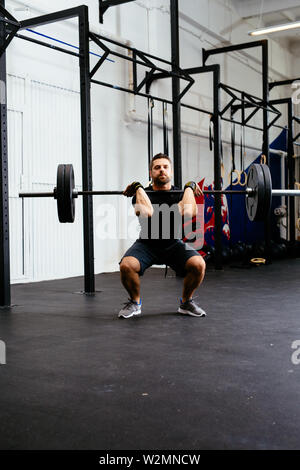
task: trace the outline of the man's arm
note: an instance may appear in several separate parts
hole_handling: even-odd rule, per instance
[[[151,202],[148,196],[144,190],[144,189],[140,187],[140,188],[137,189],[136,194],[136,202],[134,206],[136,215],[139,217],[140,216],[145,218],[150,217],[153,215],[153,207]]]
[[[191,181],[186,184],[184,188],[184,193],[182,199],[178,204],[179,211],[181,215],[186,217],[189,218],[193,218],[197,213],[197,206],[195,198],[195,196],[199,196],[203,194],[198,184],[194,182]]]
[[[136,200],[134,204],[135,214],[139,217],[147,218],[152,216],[154,211],[151,202],[144,189],[142,185],[138,182],[135,182],[127,186],[123,193],[125,196],[130,197],[135,196]]]

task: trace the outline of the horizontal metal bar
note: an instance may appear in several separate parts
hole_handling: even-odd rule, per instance
[[[212,64],[214,65],[194,67],[187,69],[180,69],[183,73],[188,75],[189,76],[195,74],[204,73],[215,72],[219,70],[221,65],[217,64]],[[153,81],[158,80],[156,79],[169,78],[170,76],[171,75],[158,74],[154,74],[151,78],[148,83],[148,89],[150,89],[150,87]]]
[[[195,107],[191,105],[189,105],[185,103],[181,103],[181,106],[189,109],[204,113],[212,116],[214,112],[200,108]]]
[[[189,75],[191,75],[201,73],[205,73],[214,72],[221,66],[218,64],[214,64],[207,66],[191,67],[193,68],[183,69],[184,73],[185,72]]]
[[[132,57],[127,56],[118,52],[110,50],[110,54],[131,62],[138,64],[151,69],[157,70],[163,73],[167,73],[172,77],[177,77],[184,80],[192,82],[192,78],[185,75],[171,71],[166,71],[162,68],[158,67],[154,64],[153,65],[149,63],[138,60]],[[94,32],[93,35],[97,36]],[[98,47],[100,47],[99,44]]]
[[[42,41],[37,40],[23,35],[17,34],[14,36],[23,40],[37,44],[49,48],[77,57],[80,57],[80,54],[60,48],[60,47],[45,43]]]
[[[260,131],[263,131],[263,128],[261,128],[247,124],[243,124],[242,122],[236,121],[232,119],[226,118],[222,116],[219,118],[221,119],[228,122],[237,124],[241,126],[246,127]]]
[[[284,98],[280,99],[273,99],[268,102],[273,105],[277,105],[288,104],[291,99],[292,98]]]
[[[105,196],[116,195],[123,195],[123,191],[79,191],[73,190],[73,198],[77,198],[79,196],[94,196],[101,195]],[[247,188],[244,190],[228,190],[224,189],[218,190],[202,190],[203,194],[211,194],[209,195],[218,194],[241,194],[245,195],[246,194],[250,195],[255,192],[251,188]],[[49,192],[41,193],[35,192],[37,193],[19,193],[19,198],[31,198],[50,197],[55,198],[55,192]],[[167,190],[155,191],[153,192],[158,192],[163,193],[161,192],[176,193],[183,194],[185,190]],[[153,194],[152,190],[146,190],[145,193]]]
[[[165,72],[165,70],[155,66],[149,64],[141,60],[136,59],[128,56],[124,54],[119,53],[115,51],[111,51],[111,49],[109,52],[110,54],[128,61],[144,66],[148,68],[154,68],[162,72]],[[179,76],[181,75],[176,75]]]
[[[82,13],[83,9],[88,8],[84,5],[77,7],[59,11],[57,12],[44,15],[37,17],[31,18],[20,22],[21,29],[25,29],[29,27],[35,27],[51,23],[58,21],[61,21],[76,17],[78,17]]]
[[[272,103],[271,106],[269,101],[269,107],[262,106],[252,102],[248,101],[245,101],[240,104],[232,105],[232,109],[235,114],[239,109],[244,108],[257,108],[257,110],[261,109],[276,114],[280,117],[282,114],[281,112],[272,106]],[[241,99],[237,97],[237,100],[242,101]]]
[[[19,193],[19,197],[22,198],[26,198],[43,197],[53,197],[54,199],[55,193],[53,192],[45,192],[41,193]]]
[[[153,99],[153,100],[165,103],[172,105],[173,103],[172,101],[152,95],[144,93],[138,92],[133,91],[133,90],[122,87],[121,87],[104,82],[93,79],[90,79],[91,83],[93,83],[113,89],[120,91],[126,92],[139,96]],[[180,103],[182,107],[184,107],[190,109],[210,115],[214,114],[210,111],[192,106],[184,103]]]
[[[300,196],[300,190],[296,190],[280,189],[272,189],[272,196]]]
[[[100,5],[101,7],[106,9],[112,6],[117,6],[126,3],[128,3],[135,0],[102,0]]]
[[[270,82],[269,85],[269,90],[270,90],[275,87],[280,86],[292,84],[295,81],[300,80],[300,78],[295,78],[293,79],[289,79],[280,81]]]
[[[251,194],[253,191],[249,188],[245,190],[211,190],[202,190],[203,194],[216,194],[214,193],[223,194]],[[79,196],[101,195],[123,195],[123,191],[79,191],[75,193]],[[174,193],[184,193],[184,190],[163,190],[159,191],[145,190],[146,193],[153,194],[153,192],[158,192],[163,193],[161,192]]]
[[[247,188],[244,190],[228,190],[224,189],[216,190],[202,190],[203,194],[208,194],[212,195],[217,194],[244,194],[242,195],[248,194],[248,196],[254,195],[256,191],[251,188]],[[77,198],[79,196],[94,196],[101,195],[105,196],[114,195],[123,195],[123,191],[79,191],[73,190],[73,198]],[[272,196],[300,196],[300,190],[278,189],[272,189]],[[53,192],[48,192],[40,193],[19,193],[19,198],[49,197],[53,197],[54,199],[55,193]],[[155,192],[181,193],[183,194],[185,190],[168,190],[154,191]],[[146,193],[153,194],[153,191],[154,190],[146,190]]]
[[[259,41],[253,41],[245,43],[234,45],[227,46],[219,48],[211,49],[208,50],[204,49],[206,58],[212,55],[223,53],[232,52],[244,49],[258,47],[263,46],[263,44],[267,41],[265,40],[261,40]]]
[[[81,57],[81,55],[57,46],[52,45],[48,43],[46,43],[42,41],[36,40],[28,36],[20,35],[21,34],[16,34],[15,36],[21,39],[31,42],[62,52],[72,55],[76,57]],[[36,31],[27,28],[27,32],[28,31],[51,40],[64,44],[67,46],[72,47],[75,49],[79,50],[79,47],[56,39],[50,36],[45,35]],[[110,62],[114,63],[115,61],[104,56],[106,55],[100,55],[90,51],[89,54],[97,57],[103,60],[105,59],[106,60]]]
[[[172,101],[154,96],[155,95],[150,95],[145,93],[137,92],[133,91],[133,90],[122,87],[121,87],[104,82],[93,79],[91,79],[90,82],[113,89],[120,91],[127,92],[131,94],[132,94],[143,97],[150,98],[156,101],[163,102],[169,104],[173,104]]]

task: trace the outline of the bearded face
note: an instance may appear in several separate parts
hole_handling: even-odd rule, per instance
[[[167,159],[162,158],[154,161],[153,164],[151,172],[151,176],[153,183],[153,185],[158,187],[162,187],[162,188],[170,183],[172,175],[172,171],[170,163]]]

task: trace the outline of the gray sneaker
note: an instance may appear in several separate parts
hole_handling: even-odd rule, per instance
[[[125,302],[125,305],[123,309],[121,309],[118,315],[119,318],[126,318],[124,319],[130,318],[136,316],[140,316],[141,314],[141,304],[142,306],[141,299],[139,305],[137,302],[130,299],[128,299],[128,302]]]
[[[181,298],[180,301],[181,299],[180,307],[178,308],[178,312],[184,314],[197,317],[204,317],[206,316],[206,312],[197,305],[193,299],[189,299],[189,300],[183,303]]]

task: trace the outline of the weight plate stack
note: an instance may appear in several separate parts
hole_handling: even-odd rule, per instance
[[[265,220],[269,213],[270,207],[270,201],[272,193],[270,188],[271,186],[269,178],[270,176],[268,168],[266,170],[262,168],[264,165],[254,163],[250,166],[247,179],[247,187],[253,190],[253,193],[246,195],[246,207],[248,218],[252,221],[261,221]]]
[[[73,196],[73,191],[75,187],[75,183],[73,165],[71,164],[59,164],[57,171],[57,184],[55,194],[56,192],[57,205],[59,222],[64,223],[73,223],[75,219],[75,200]]]

